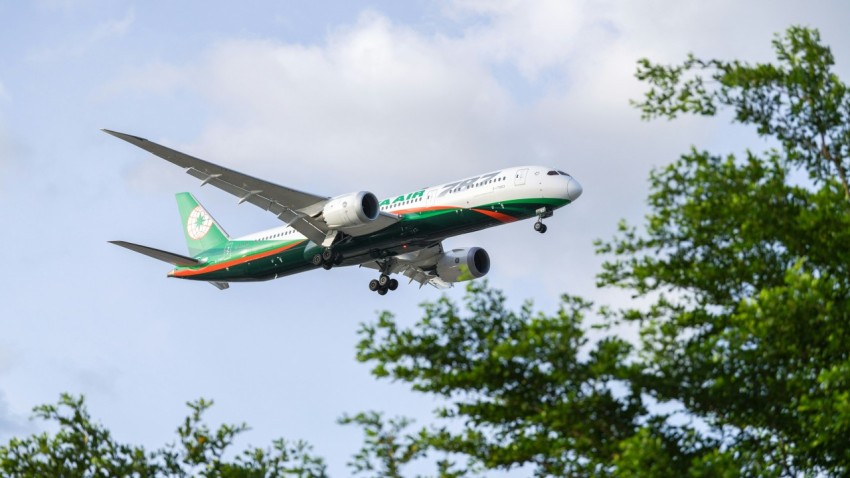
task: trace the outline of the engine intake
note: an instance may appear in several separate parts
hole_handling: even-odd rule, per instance
[[[477,247],[467,248],[454,249],[441,255],[437,262],[436,269],[437,275],[445,281],[451,283],[471,280],[482,277],[488,273],[490,268],[490,260],[489,255],[483,248]]]
[[[374,221],[378,216],[380,212],[378,199],[373,193],[364,191],[339,196],[332,199],[324,206],[322,214],[329,228],[334,229],[360,226]]]

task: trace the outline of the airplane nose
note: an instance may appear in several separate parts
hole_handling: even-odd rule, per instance
[[[567,196],[571,202],[575,200],[582,195],[583,189],[578,181],[571,177],[568,182],[567,187]]]

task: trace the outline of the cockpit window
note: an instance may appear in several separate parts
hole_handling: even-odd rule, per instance
[[[547,172],[547,175],[558,175],[559,173],[560,172],[553,170],[551,170]]]
[[[570,175],[564,172],[559,170],[558,172],[560,175],[569,176],[570,176]]]

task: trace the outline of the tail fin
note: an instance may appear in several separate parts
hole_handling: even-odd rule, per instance
[[[229,236],[200,204],[193,195],[187,192],[176,194],[178,208],[180,213],[185,237],[190,255],[195,256],[209,249],[223,247],[229,240]]]

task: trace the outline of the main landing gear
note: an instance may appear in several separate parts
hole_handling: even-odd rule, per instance
[[[382,274],[378,279],[374,279],[369,282],[369,289],[372,291],[377,291],[379,295],[385,295],[389,291],[393,291],[397,289],[398,285],[398,280],[391,278],[386,274]]]
[[[547,227],[542,221],[546,218],[553,216],[553,211],[548,207],[542,207],[535,211],[538,216],[538,220],[534,224],[534,230],[542,234],[547,231]]]
[[[339,265],[342,261],[342,257],[340,254],[334,253],[331,248],[325,248],[322,252],[314,255],[311,260],[314,266],[322,266],[325,270],[329,270],[335,265]]]

